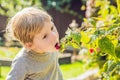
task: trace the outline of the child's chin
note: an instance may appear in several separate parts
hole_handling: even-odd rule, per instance
[[[56,49],[48,51],[49,52],[57,52],[58,50],[59,49]]]

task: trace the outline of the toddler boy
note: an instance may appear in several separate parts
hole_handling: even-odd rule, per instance
[[[38,8],[28,7],[30,8],[26,8],[16,14],[9,22],[7,28],[7,30],[11,32],[14,37],[19,41],[21,42],[24,47],[17,55],[14,59],[12,63],[11,69],[7,77],[7,80],[63,80],[63,78],[59,67],[58,60],[58,49],[60,48],[59,43],[59,35],[55,26],[50,15],[46,12],[42,10],[36,9]]]

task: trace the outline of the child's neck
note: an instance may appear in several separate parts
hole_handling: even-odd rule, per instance
[[[38,52],[34,50],[30,50],[31,52],[39,54],[45,54],[45,52]]]

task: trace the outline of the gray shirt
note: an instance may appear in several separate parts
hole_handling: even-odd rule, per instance
[[[47,53],[41,54],[31,51],[29,51],[27,52],[24,47],[18,54],[15,58],[12,63],[11,70],[9,73],[7,77],[7,80],[63,80],[63,78],[59,67],[58,60],[58,53]]]

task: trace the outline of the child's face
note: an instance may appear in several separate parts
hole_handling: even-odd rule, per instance
[[[32,46],[31,49],[35,51],[40,53],[49,52],[57,51],[56,46],[55,48],[56,43],[58,46],[59,40],[59,35],[55,26],[53,22],[50,20],[49,22],[45,22],[44,25],[43,30],[42,28],[41,32],[36,35],[35,36],[33,40]]]

